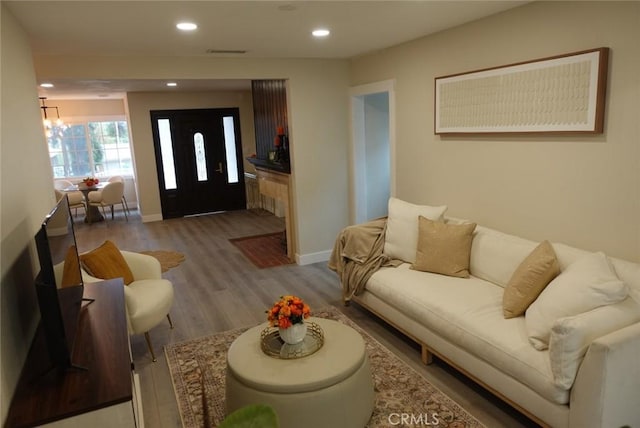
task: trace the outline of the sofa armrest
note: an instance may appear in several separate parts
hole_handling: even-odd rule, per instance
[[[155,258],[149,255],[126,251],[121,251],[121,252],[133,274],[134,280],[149,279],[161,279],[162,275],[160,262]]]
[[[596,339],[589,347],[580,367],[571,392],[569,418],[571,427],[597,426],[604,427],[640,426],[640,353],[640,323],[636,323]]]

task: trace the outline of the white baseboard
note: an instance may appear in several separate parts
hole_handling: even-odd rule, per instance
[[[162,214],[152,214],[154,215],[142,216],[142,222],[144,223],[149,222],[162,221],[163,219]]]
[[[295,257],[296,259],[296,263],[300,265],[306,265],[321,262],[327,262],[329,259],[331,254],[331,250],[324,251],[308,254],[301,255],[297,253]]]

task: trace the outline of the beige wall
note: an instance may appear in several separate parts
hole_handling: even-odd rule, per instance
[[[472,219],[478,223],[536,240],[550,239],[640,262],[640,62],[640,2],[537,2],[352,61],[351,84],[355,85],[396,78],[397,196],[417,203],[448,204],[450,215]],[[604,134],[595,136],[446,138],[433,135],[433,95],[434,77],[605,46],[611,48]]]
[[[288,98],[290,139],[294,182],[294,226],[296,230],[297,247],[303,262],[312,261],[317,257],[327,257],[335,236],[348,221],[347,186],[348,110],[348,60],[325,60],[245,59],[186,57],[177,62],[174,58],[156,57],[83,57],[42,55],[34,58],[38,79],[119,79],[287,79],[289,84]],[[139,159],[136,152],[137,176],[143,215],[151,218],[160,214],[156,171],[149,158]],[[155,187],[154,196],[143,192],[143,186]],[[139,136],[133,134],[134,146]]]
[[[123,99],[106,99],[102,100],[76,99],[72,100],[64,99],[49,99],[45,101],[47,106],[57,106],[62,119],[66,121],[76,117],[90,117],[113,116],[125,116],[125,108]]]
[[[24,32],[7,8],[1,4],[1,16],[0,49],[2,101],[1,108],[1,165],[0,170],[1,200],[0,231],[1,237],[0,264],[1,272],[0,293],[1,299],[0,400],[1,420],[5,420],[13,392],[31,341],[38,317],[33,281],[37,271],[38,262],[33,238],[43,218],[53,206],[55,201],[51,173],[39,106],[35,76],[29,44]]]
[[[215,108],[235,107],[239,108],[243,154],[243,158],[255,152],[255,134],[254,130],[252,97],[250,91],[221,91],[217,92],[180,92],[176,93],[158,92],[127,93],[127,100],[133,145],[134,158],[136,159],[136,175],[147,178],[138,182],[138,186],[140,197],[139,205],[144,219],[157,219],[161,212],[156,165],[150,115],[151,110]],[[245,171],[255,171],[245,159],[244,164]]]

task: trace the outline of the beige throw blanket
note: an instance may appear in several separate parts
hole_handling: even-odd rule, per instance
[[[384,240],[386,225],[386,217],[357,225],[347,227],[341,231],[336,239],[332,253],[327,266],[339,274],[343,290],[343,301],[348,302],[353,296],[361,293],[364,289],[366,283],[374,272],[383,266],[398,266],[403,261],[391,259],[383,254]]]

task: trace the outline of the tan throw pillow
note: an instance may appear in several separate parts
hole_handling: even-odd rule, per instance
[[[90,275],[102,279],[106,279],[123,278],[125,284],[130,284],[134,279],[131,271],[120,251],[113,242],[107,240],[99,247],[91,251],[80,256],[81,262]]]
[[[416,262],[412,265],[412,269],[429,272],[438,273],[450,276],[465,278],[469,277],[469,262],[473,233],[476,227],[476,223],[460,224],[449,224],[433,221],[420,215],[419,220],[419,227],[418,242],[416,254]]]
[[[62,278],[61,282],[60,287],[63,288],[71,286],[82,285],[82,279],[80,269],[76,252],[77,251],[75,245],[71,245],[67,251],[64,262]]]
[[[560,267],[554,250],[551,244],[545,240],[538,245],[520,264],[511,277],[504,290],[503,297],[503,314],[505,319],[517,317],[524,314],[526,310],[530,305],[550,282],[560,273]]]

